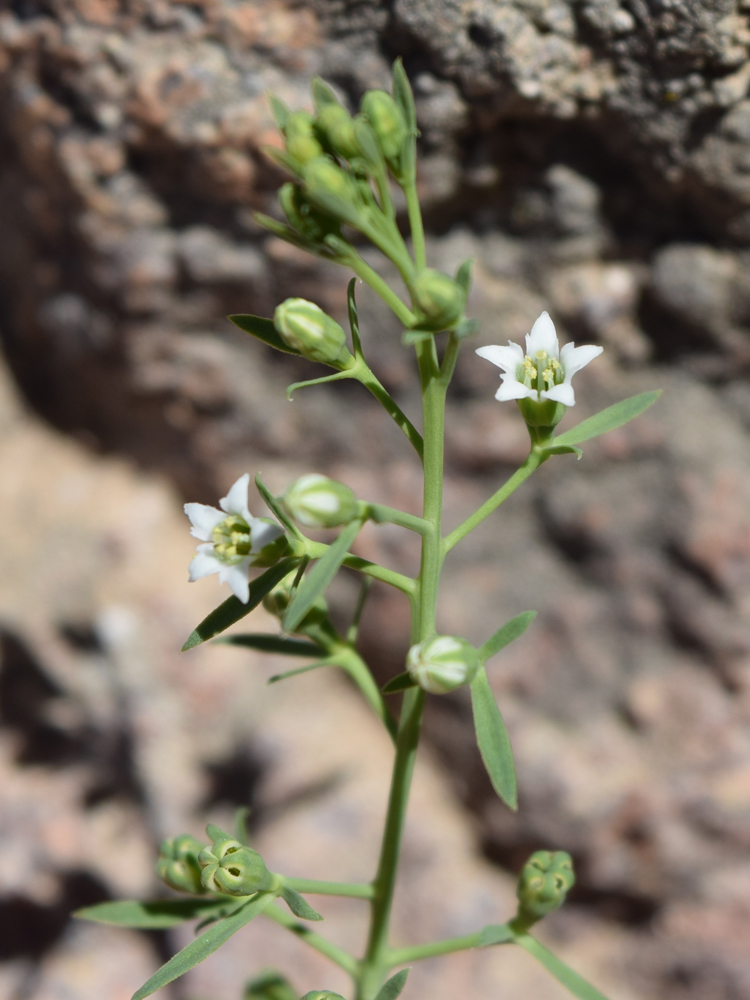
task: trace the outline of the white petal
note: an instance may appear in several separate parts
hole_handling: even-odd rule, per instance
[[[222,511],[210,506],[198,503],[186,503],[183,510],[190,520],[192,526],[191,531],[192,536],[206,542],[211,540],[212,530],[226,517]]]
[[[224,567],[212,553],[213,545],[207,546],[200,546],[198,552],[191,562],[189,568],[189,581],[193,582],[206,576],[220,571]]]
[[[221,507],[225,512],[243,517],[247,521],[250,516],[248,509],[248,493],[250,478],[249,473],[245,473],[231,487],[226,497],[222,498],[219,502]]]
[[[248,603],[249,597],[248,560],[243,560],[242,562],[233,566],[223,567],[220,576],[220,582],[228,584],[235,597],[243,603]]]
[[[565,370],[566,376],[566,381],[576,372],[580,370],[597,357],[603,352],[603,346],[585,345],[576,348],[573,342],[564,345],[561,351],[560,360]]]
[[[271,523],[262,519],[250,516],[248,521],[251,531],[251,554],[256,554],[265,546],[272,542],[283,534],[283,530],[275,523]]]
[[[573,388],[569,381],[567,381],[540,393],[541,398],[553,400],[562,403],[566,406],[571,406],[575,405],[575,397]]]
[[[530,332],[526,337],[526,352],[533,359],[538,351],[545,351],[549,357],[557,359],[559,355],[558,341],[554,324],[546,310],[536,320]]]
[[[493,363],[504,371],[515,373],[516,369],[523,363],[524,356],[523,349],[517,344],[509,342],[508,346],[494,345],[490,345],[477,349],[475,353],[479,356]]]
[[[500,387],[495,394],[495,399],[502,401],[525,398],[537,398],[537,390],[527,387],[521,382],[508,376],[503,376],[503,381]]]

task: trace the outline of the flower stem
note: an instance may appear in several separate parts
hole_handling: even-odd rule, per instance
[[[513,493],[542,463],[545,458],[544,454],[533,449],[522,466],[511,476],[509,480],[474,513],[443,539],[443,554],[447,553],[461,540],[472,531],[491,513]]]
[[[403,948],[391,951],[389,958],[392,966],[401,965],[428,958],[474,948],[478,946],[481,935],[481,931],[472,934],[456,937],[426,944]]]
[[[418,271],[426,268],[426,255],[424,231],[421,210],[416,185],[416,175],[403,188],[407,203],[407,209],[411,232],[415,262]]]
[[[374,374],[360,355],[356,366],[351,371],[351,375],[367,388],[373,396],[377,399],[410,441],[421,461],[423,457],[423,441],[422,437]]]
[[[317,951],[327,957],[356,980],[359,973],[359,962],[351,955],[312,930],[292,915],[287,913],[274,903],[263,911],[264,915],[289,930]]]
[[[284,881],[289,887],[300,893],[305,893],[367,899],[373,898],[374,890],[372,885],[360,883],[343,883],[308,879],[284,876]]]
[[[346,260],[346,264],[367,284],[378,294],[407,328],[412,327],[416,322],[416,317],[413,313],[383,279],[365,261],[359,254],[350,254]]]

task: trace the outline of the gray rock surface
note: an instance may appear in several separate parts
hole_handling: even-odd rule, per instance
[[[118,453],[168,477],[185,497],[213,502],[240,471],[260,469],[278,490],[298,473],[319,467],[344,479],[363,496],[416,509],[417,475],[401,437],[357,387],[341,384],[283,399],[286,383],[318,373],[312,365],[271,355],[225,323],[232,310],[265,314],[288,294],[307,296],[342,317],[346,275],[307,258],[257,229],[251,211],[273,211],[279,176],[260,151],[276,138],[264,95],[271,88],[293,106],[306,106],[310,76],[322,72],[353,102],[367,87],[385,84],[391,58],[403,54],[417,97],[423,152],[420,180],[435,267],[452,268],[469,255],[478,259],[470,311],[484,322],[477,344],[519,339],[545,307],[569,338],[605,344],[605,356],[581,376],[577,418],[642,388],[665,387],[659,407],[635,424],[587,446],[584,459],[552,462],[451,558],[442,615],[445,628],[481,640],[507,616],[537,606],[539,624],[491,670],[518,752],[523,809],[513,818],[494,799],[471,744],[467,702],[459,695],[433,701],[427,731],[445,779],[472,818],[478,842],[497,866],[515,871],[529,850],[552,845],[573,851],[581,874],[573,904],[554,932],[601,974],[616,999],[729,1000],[749,995],[750,665],[750,391],[747,386],[750,315],[750,80],[748,6],[734,0],[579,2],[413,0],[304,2],[19,0],[0,11],[0,330],[12,373],[36,412],[88,449]],[[99,618],[92,583],[172,501],[136,491],[124,472],[69,471],[71,442],[15,438],[5,423],[5,464],[27,470],[3,479],[10,537],[45,523],[52,556],[13,555],[2,612],[8,634],[1,672],[4,761],[22,763],[14,845],[35,829],[37,800],[58,803],[70,831],[53,844],[85,839],[91,854],[56,855],[30,887],[14,882],[13,851],[4,859],[0,916],[19,906],[49,928],[44,962],[68,970],[81,949],[107,947],[104,937],[63,936],[62,907],[100,894],[142,891],[154,836],[206,812],[190,785],[202,761],[216,762],[214,784],[250,773],[245,718],[200,735],[170,704],[178,670],[168,640],[143,663],[128,615]],[[524,457],[525,430],[513,408],[493,402],[497,373],[467,349],[460,361],[448,420],[446,518],[456,524]],[[417,405],[415,372],[390,315],[362,291],[363,327],[373,366],[405,408]],[[405,607],[377,588],[363,626],[363,644],[383,679],[400,670],[407,641]],[[217,594],[153,585],[160,571],[139,548],[131,598],[180,625]],[[409,571],[416,551],[397,529],[379,528],[361,538],[361,553]],[[106,644],[107,660],[142,719],[132,732],[115,725],[123,710],[111,691],[100,702],[91,694]],[[115,836],[125,845],[134,883],[106,881],[99,852]],[[32,995],[22,943],[5,953],[9,995]],[[36,669],[28,711],[14,689],[32,633]],[[24,498],[51,489],[74,514],[58,523],[40,501],[29,515]],[[112,967],[153,960],[140,939],[122,938]],[[54,971],[38,995],[87,997],[86,986],[58,986]],[[92,778],[80,776],[82,744],[107,765]],[[25,616],[31,594],[45,610],[36,633]],[[80,790],[93,782],[96,820],[80,806]],[[351,580],[334,591],[341,615],[352,600]],[[519,980],[518,996],[544,997],[545,986]],[[172,574],[190,551],[173,537]],[[214,691],[233,674],[216,659]],[[174,717],[163,733],[152,704]],[[133,779],[131,755],[148,779]],[[159,694],[143,680],[147,662]]]

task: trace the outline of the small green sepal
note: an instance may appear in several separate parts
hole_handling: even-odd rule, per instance
[[[375,1000],[396,1000],[402,992],[405,986],[411,968],[406,968],[401,970],[387,980],[375,997]]]
[[[286,885],[282,885],[281,892],[281,896],[287,904],[294,915],[305,920],[316,921],[320,921],[325,918],[309,905],[302,895]]]

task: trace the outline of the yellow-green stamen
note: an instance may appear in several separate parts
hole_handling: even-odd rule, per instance
[[[212,530],[215,557],[225,564],[232,565],[237,564],[250,554],[252,544],[251,539],[250,527],[244,519],[237,515],[229,515]]]

